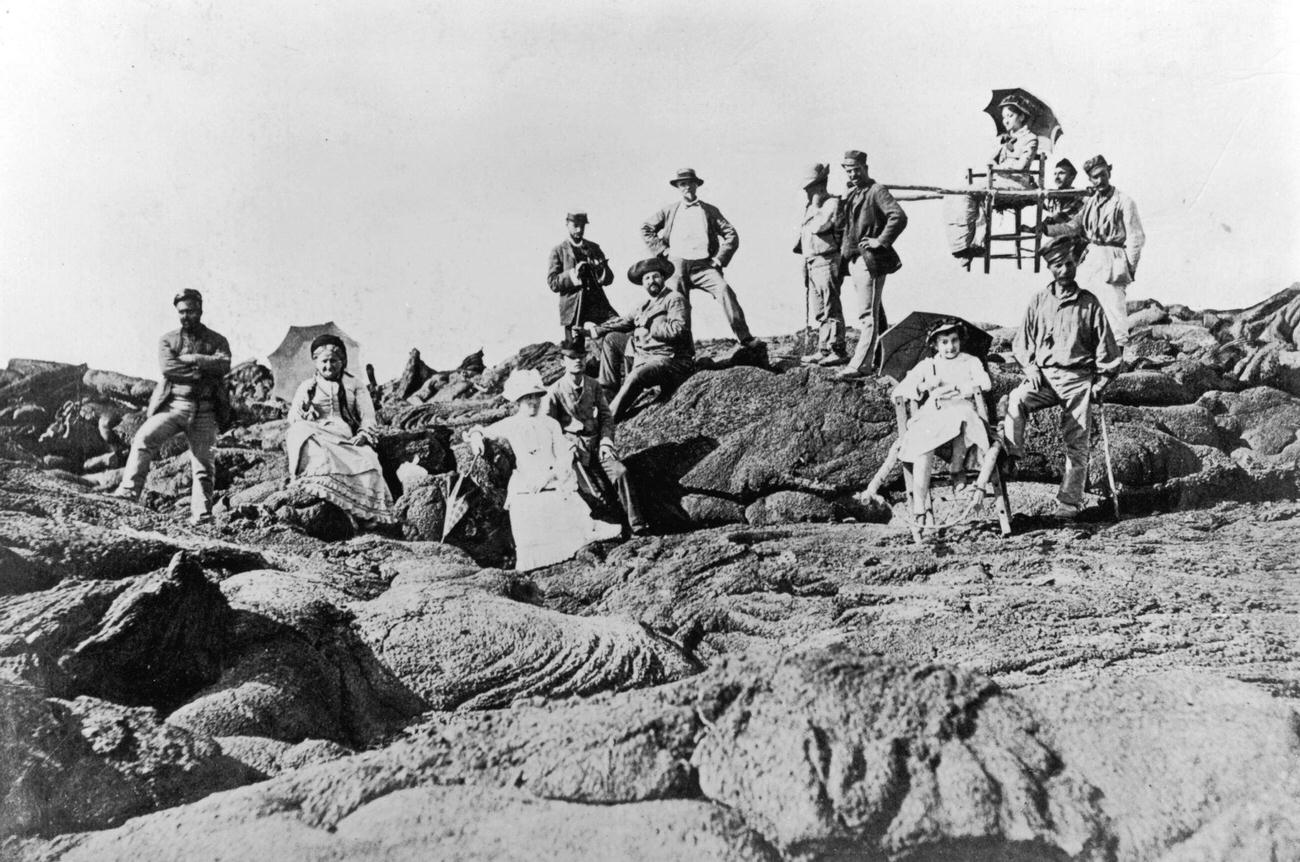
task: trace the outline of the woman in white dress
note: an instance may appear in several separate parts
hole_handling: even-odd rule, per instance
[[[367,389],[346,371],[347,359],[346,348],[339,337],[327,334],[318,337],[311,343],[311,354],[317,373],[298,387],[289,409],[289,426],[286,437],[291,485],[336,505],[362,526],[396,523],[392,498],[375,451],[376,423],[374,406]]]
[[[992,384],[981,360],[960,350],[965,326],[955,319],[947,319],[932,328],[926,339],[935,354],[918,362],[892,392],[892,397],[922,402],[866,491],[867,496],[883,503],[878,493],[881,484],[899,460],[913,464],[913,496],[914,514],[924,516],[928,502],[933,453],[950,440],[952,445],[949,467],[954,486],[962,486],[969,449],[975,446],[983,456],[990,451],[990,441],[985,423],[972,401],[989,390]],[[991,473],[991,462],[981,457],[981,473],[975,489],[982,495],[990,490],[985,486]]]
[[[557,421],[540,412],[541,401],[546,392],[538,370],[515,370],[506,381],[503,395],[518,405],[518,413],[485,427],[476,427],[467,432],[466,438],[472,452],[479,456],[483,455],[485,438],[508,445],[514,454],[515,468],[508,483],[506,504],[516,549],[516,569],[522,571],[543,567],[571,558],[582,547],[592,542],[617,538],[621,532],[620,525],[594,520],[585,501],[579,496],[571,449]]]
[[[994,168],[1008,170],[1029,171],[1039,148],[1039,138],[1029,127],[1033,115],[1030,107],[1013,94],[1000,103],[1002,125],[1007,130],[996,139],[996,148],[988,159]],[[981,200],[975,195],[948,198],[948,226],[950,246],[953,256],[960,259],[982,256],[985,250],[982,245],[985,229],[984,210]],[[992,186],[996,189],[1031,189],[1037,186],[1036,179],[1026,175],[998,175],[992,178]]]

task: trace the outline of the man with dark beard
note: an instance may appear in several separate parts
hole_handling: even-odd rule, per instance
[[[230,369],[231,357],[228,339],[202,324],[203,300],[199,291],[187,288],[173,298],[181,328],[164,335],[160,341],[159,356],[162,378],[155,389],[147,411],[147,419],[134,436],[121,483],[113,496],[134,500],[138,499],[151,463],[164,443],[178,433],[186,435],[191,458],[192,482],[190,523],[195,525],[211,522],[214,470],[213,453],[219,422],[223,424],[230,411],[229,396],[225,389],[224,376]]]
[[[606,257],[599,245],[585,238],[585,231],[589,222],[588,213],[579,211],[566,214],[568,238],[553,248],[549,254],[547,281],[549,288],[559,295],[560,322],[566,338],[581,332],[585,323],[600,324],[618,317],[603,288],[613,282],[613,273]],[[607,397],[612,397],[622,382],[626,337],[617,332],[593,340],[599,359],[598,380]]]

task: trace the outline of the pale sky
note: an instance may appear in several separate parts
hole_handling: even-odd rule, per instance
[[[706,181],[700,196],[720,207],[741,233],[740,251],[726,272],[758,335],[794,331],[804,316],[799,258],[790,252],[803,202],[800,176],[811,162],[838,163],[845,148],[868,151],[872,176],[887,183],[951,185],[990,151],[994,124],[982,111],[992,88],[1024,86],[1052,105],[1065,130],[1055,152],[1079,164],[1099,151],[1115,165],[1113,182],[1137,201],[1149,240],[1131,296],[1208,307],[1245,306],[1300,280],[1300,4],[1292,2],[754,2],[296,2],[22,1],[0,17],[0,357],[59,358],[156,378],[156,338],[176,325],[170,297],[183,286],[206,295],[206,322],[230,338],[236,361],[268,355],[289,325],[335,321],[360,342],[382,381],[397,376],[411,346],[443,369],[482,346],[491,365],[527,342],[558,339],[556,301],[544,283],[547,252],[564,237],[564,212],[584,208],[618,275],[609,295],[616,308],[631,312],[642,295],[623,275],[645,253],[638,230],[645,217],[677,196],[666,182],[679,167],[693,166]],[[905,203],[912,222],[897,245],[905,267],[887,281],[884,306],[893,319],[917,308],[1012,324],[1045,276],[995,262],[992,275],[966,273],[947,255],[940,202]],[[696,293],[696,335],[728,335],[716,302]],[[832,191],[843,187],[843,172],[833,167]]]

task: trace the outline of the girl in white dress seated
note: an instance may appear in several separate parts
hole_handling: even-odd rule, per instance
[[[313,339],[310,350],[317,373],[298,387],[290,406],[286,439],[291,487],[298,486],[312,495],[336,505],[362,526],[396,523],[392,497],[375,451],[376,423],[374,406],[367,389],[348,373],[346,347],[337,336],[326,334]]]
[[[588,543],[616,538],[621,534],[621,525],[594,520],[586,503],[579,494],[572,452],[559,424],[549,416],[540,413],[541,400],[547,392],[536,369],[514,370],[506,381],[503,393],[505,399],[518,403],[518,413],[485,427],[476,427],[467,432],[466,439],[474,456],[483,456],[485,439],[510,446],[515,459],[515,468],[508,483],[506,504],[516,549],[516,569],[522,571],[543,567],[568,559]]]
[[[932,459],[935,451],[950,441],[952,445],[949,468],[954,486],[959,489],[964,485],[966,461],[971,447],[977,448],[983,456],[990,452],[990,442],[986,424],[973,403],[993,385],[983,364],[977,357],[961,351],[964,325],[955,319],[946,319],[930,330],[926,340],[935,354],[918,362],[892,392],[893,398],[922,402],[866,491],[866,496],[884,504],[877,491],[899,459],[913,465],[913,505],[916,516],[924,516],[928,506]],[[982,495],[991,492],[987,485],[994,459],[983,457],[981,474],[974,491]]]

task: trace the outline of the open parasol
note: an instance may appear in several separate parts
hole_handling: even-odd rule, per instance
[[[880,339],[880,374],[899,381],[922,359],[931,355],[926,340],[929,331],[940,321],[955,320],[965,326],[962,339],[962,351],[983,360],[987,355],[993,340],[991,335],[960,318],[945,314],[917,311],[911,313],[899,323],[885,331]]]
[[[1053,147],[1063,131],[1052,109],[1040,99],[1022,88],[993,89],[991,100],[984,110],[993,118],[998,134],[1005,134],[1007,130],[1002,123],[1000,103],[1009,96],[1013,97],[1029,108],[1032,114],[1028,124],[1031,131],[1048,142],[1049,146]]]

